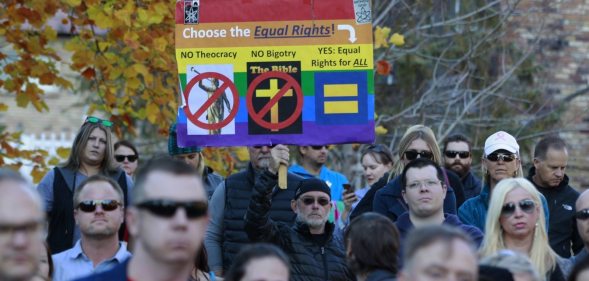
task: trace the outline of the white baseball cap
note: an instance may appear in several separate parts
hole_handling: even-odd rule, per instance
[[[485,142],[484,151],[485,155],[489,155],[495,151],[503,149],[508,151],[519,155],[519,146],[516,140],[513,136],[506,132],[502,131],[498,131],[487,138]]]

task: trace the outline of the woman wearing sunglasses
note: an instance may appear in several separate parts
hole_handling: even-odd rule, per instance
[[[138,166],[138,161],[139,157],[138,152],[135,146],[129,141],[125,140],[122,140],[115,143],[114,146],[115,153],[114,156],[116,161],[125,172],[131,177],[133,177],[134,173]]]
[[[415,125],[407,129],[398,145],[398,154],[399,160],[393,166],[390,178],[393,178],[386,186],[376,192],[373,202],[373,211],[380,213],[390,218],[391,220],[396,221],[399,216],[408,210],[408,206],[403,199],[400,176],[406,164],[415,159],[425,157],[435,162],[443,168],[443,161],[440,150],[433,132],[429,127],[422,125]],[[444,181],[448,188],[444,203],[444,213],[456,214],[457,207],[464,199],[462,184],[459,177],[453,172],[444,169],[445,175]]]
[[[114,161],[111,128],[114,123],[89,115],[79,130],[73,142],[70,154],[65,163],[49,171],[40,182],[37,188],[44,200],[46,212],[48,213],[48,234],[47,241],[52,253],[59,253],[72,247],[81,236],[79,228],[75,224],[73,212],[73,191],[82,182],[89,177],[98,174],[109,177],[116,181],[124,191],[125,207],[129,201],[127,195],[133,184],[131,179]],[[123,240],[126,227],[122,226],[119,236]]]
[[[548,240],[546,228],[546,221],[543,208],[541,206],[541,195],[528,180],[521,178],[509,178],[503,180],[496,185],[491,198],[486,224],[486,230],[481,251],[481,257],[492,256],[500,250],[506,249],[522,253],[527,255],[538,272],[543,276],[542,280],[557,281],[565,281],[571,269],[571,262],[558,256],[551,248]]]
[[[487,211],[491,194],[495,187],[501,180],[509,178],[519,178],[523,177],[523,171],[519,154],[519,146],[515,138],[506,132],[500,131],[488,137],[485,142],[484,151],[482,162],[483,188],[479,195],[469,199],[459,208],[458,214],[460,219],[463,223],[475,226],[484,231]],[[543,205],[546,217],[546,221],[548,221],[548,207],[545,198],[541,196],[542,205]]]

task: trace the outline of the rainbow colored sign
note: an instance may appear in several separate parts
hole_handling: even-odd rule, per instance
[[[371,11],[369,0],[286,0],[182,0],[176,3],[176,54],[183,103],[179,109],[177,118],[178,144],[182,146],[217,146],[287,144],[303,145],[370,142],[374,141],[374,95]]]

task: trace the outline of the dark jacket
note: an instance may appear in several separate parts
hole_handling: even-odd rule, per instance
[[[456,199],[456,210],[464,203],[466,199],[461,179],[454,171],[447,169],[443,168],[443,172],[445,173],[445,178],[444,180],[447,186],[450,186],[454,192]]]
[[[396,281],[396,274],[392,272],[384,270],[375,270],[367,275],[366,281]]]
[[[334,238],[333,234],[335,226],[331,223],[326,223],[324,235],[312,235],[308,227],[305,223],[297,221],[294,226],[272,220],[269,216],[270,207],[274,204],[271,195],[272,189],[267,187],[273,185],[277,180],[276,176],[265,171],[256,183],[245,218],[245,229],[250,239],[255,242],[267,242],[275,244],[282,248],[289,257],[291,264],[292,280],[298,281],[307,280],[326,281],[355,280],[354,276],[347,266],[343,241]]]
[[[384,215],[391,219],[394,222],[402,214],[409,210],[402,196],[402,192],[400,176],[397,176],[384,187],[376,192],[373,203],[373,211]],[[444,213],[456,214],[457,207],[456,206],[456,199],[454,189],[449,185],[444,203]]]
[[[470,237],[478,248],[481,244],[483,239],[484,234],[476,227],[462,223],[456,215],[450,214],[444,214],[445,219],[443,224],[448,225],[459,228]],[[395,224],[399,230],[400,236],[401,246],[407,235],[414,227],[410,219],[409,212],[406,212],[399,217]]]
[[[482,185],[481,180],[477,177],[471,172],[469,171],[464,178],[461,179],[461,180],[464,190],[465,201],[476,196],[479,195],[482,189]]]
[[[351,212],[349,217],[349,221],[352,221],[356,217],[364,213],[373,211],[373,202],[376,192],[387,185],[389,173],[385,173],[379,180],[373,184],[356,206]]]
[[[69,169],[56,167],[54,169],[53,196],[53,207],[48,216],[48,228],[47,243],[52,253],[58,253],[66,250],[72,248],[76,241],[73,241],[75,225],[74,212],[73,195],[74,187],[69,186],[68,182],[65,177],[73,178],[72,183],[76,186],[75,179],[76,173]],[[119,184],[123,191],[125,208],[127,207],[128,199],[128,190],[125,172],[121,168],[108,175]],[[126,225],[124,222],[119,229],[119,239],[124,241],[124,234],[126,229]]]
[[[128,281],[127,273],[127,269],[130,259],[128,259],[123,262],[117,265],[110,270],[91,275],[75,280],[77,281]]]
[[[583,242],[578,233],[576,221],[574,215],[576,211],[575,208],[576,201],[579,196],[578,192],[568,185],[569,177],[565,175],[559,186],[552,188],[546,188],[538,186],[533,180],[535,173],[535,167],[531,167],[527,179],[534,184],[538,191],[546,198],[550,215],[548,236],[551,247],[559,256],[566,258],[571,257],[571,248],[576,255],[583,247]]]
[[[249,205],[255,183],[256,184],[270,189],[272,199],[274,203],[270,209],[269,214],[273,220],[283,222],[288,225],[292,225],[295,219],[295,215],[290,206],[290,202],[294,195],[296,187],[302,178],[289,172],[287,178],[287,189],[283,190],[277,187],[277,180],[260,182],[263,174],[268,174],[268,172],[256,173],[250,162],[246,170],[230,176],[225,179],[225,199],[223,239],[222,245],[223,251],[223,268],[226,272],[231,265],[235,256],[243,246],[251,242],[244,230],[244,216]]]

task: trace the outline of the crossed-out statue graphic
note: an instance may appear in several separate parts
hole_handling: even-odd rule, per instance
[[[228,111],[231,111],[231,106],[229,100],[226,95],[225,90],[218,99],[217,98],[213,104],[207,108],[207,116],[206,118],[209,124],[213,124],[218,123],[222,121],[224,117],[225,107],[226,106]],[[208,96],[209,100],[220,87],[220,83],[219,79],[215,78],[202,79],[204,80],[199,81],[199,88],[206,92]],[[221,134],[221,128],[217,129],[209,130],[209,135],[216,135]],[[202,82],[207,79],[210,85],[206,85]]]

